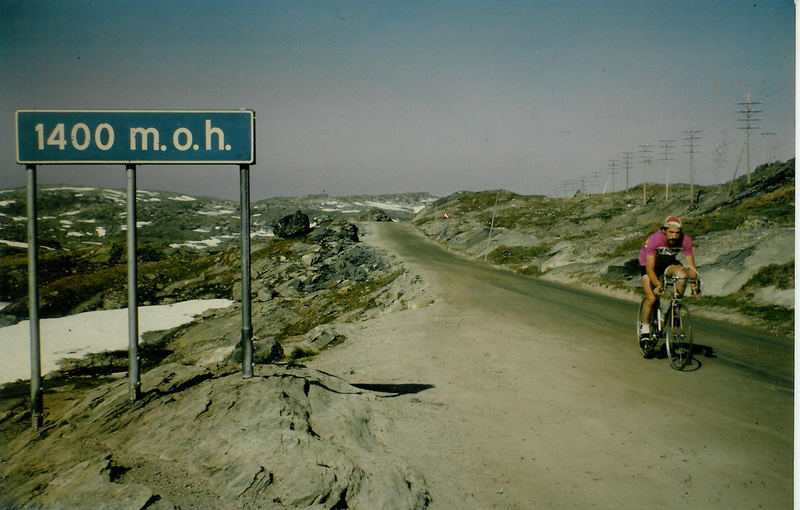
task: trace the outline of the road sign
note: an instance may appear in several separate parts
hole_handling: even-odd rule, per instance
[[[199,164],[253,164],[255,160],[254,112],[249,110],[174,111],[104,110],[18,110],[16,114],[17,162],[21,164]]]
[[[18,110],[16,114],[17,162],[25,165],[28,176],[28,274],[31,351],[31,398],[34,429],[41,427],[43,419],[41,376],[38,293],[37,186],[36,181],[37,164],[125,164],[127,180],[128,307],[129,313],[129,383],[131,400],[138,400],[141,385],[139,376],[136,235],[136,165],[144,164],[238,164],[240,171],[242,235],[242,317],[243,377],[252,377],[252,327],[250,306],[249,169],[255,162],[255,112],[248,110],[176,111],[98,110]]]

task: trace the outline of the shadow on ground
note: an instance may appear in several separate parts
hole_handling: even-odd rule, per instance
[[[406,384],[380,384],[358,383],[351,383],[352,386],[360,389],[382,393],[390,394],[384,396],[388,398],[395,397],[402,395],[415,394],[435,387],[429,384],[416,384],[412,383]]]

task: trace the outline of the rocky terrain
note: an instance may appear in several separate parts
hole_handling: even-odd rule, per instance
[[[164,192],[137,190],[137,234],[139,243],[202,249],[238,245],[239,240],[240,216],[238,202]],[[42,186],[38,194],[38,207],[40,244],[45,251],[102,245],[113,242],[126,242],[126,193],[121,190],[66,186]],[[251,238],[262,239],[272,235],[272,226],[278,219],[299,209],[309,216],[311,223],[326,219],[365,220],[382,219],[407,220],[435,198],[426,193],[337,197],[322,195],[265,199],[251,203]],[[27,224],[25,188],[0,190],[0,255],[8,249],[25,245]]]
[[[102,352],[82,360],[66,359],[45,378],[45,428],[37,434],[31,430],[27,382],[3,385],[0,406],[0,443],[4,444],[0,471],[2,504],[17,507],[97,508],[106,499],[113,508],[425,508],[431,502],[422,477],[380,448],[381,417],[370,412],[369,403],[377,394],[356,387],[335,376],[303,368],[300,361],[345,340],[355,321],[399,307],[415,306],[424,293],[419,282],[386,257],[360,243],[356,225],[333,219],[291,238],[277,238],[253,245],[252,275],[255,378],[244,380],[241,374],[241,312],[239,306],[208,312],[189,325],[146,335],[140,349],[143,371],[143,399],[130,402],[126,382],[127,352]],[[157,285],[153,300],[183,298],[168,288],[202,288],[205,293],[234,298],[240,291],[235,251],[224,250],[195,260],[163,257],[177,265],[212,259],[194,274],[152,278],[165,285]],[[44,293],[44,306],[61,301],[60,294]],[[89,296],[83,308],[110,302]]]
[[[40,188],[38,200],[40,259],[41,317],[53,317],[99,309],[112,309],[126,306],[126,220],[125,193],[117,190],[81,187],[49,186]],[[239,262],[240,227],[239,208],[236,202],[168,193],[139,190],[137,194],[137,224],[139,272],[139,301],[141,305],[164,304],[187,299],[213,298],[230,295]],[[313,227],[324,222],[361,220],[396,221],[409,219],[433,198],[427,194],[415,194],[344,197],[314,196],[295,198],[276,198],[255,202],[251,208],[251,238],[255,248],[274,236],[273,227],[280,218],[301,209]],[[0,266],[4,275],[0,282],[0,301],[11,304],[0,313],[0,325],[9,325],[27,316],[27,269],[25,188],[0,191]]]
[[[693,302],[693,308],[734,320],[755,323],[786,335],[793,335],[794,281],[794,160],[759,167],[753,174],[750,186],[742,176],[731,185],[695,186],[695,201],[691,205],[688,184],[670,185],[670,198],[666,201],[664,185],[648,185],[646,201],[641,185],[623,192],[594,195],[579,194],[565,199],[542,196],[521,196],[507,191],[463,192],[439,199],[416,216],[414,223],[423,231],[464,256],[487,261],[510,270],[543,278],[585,286],[635,300],[640,286],[637,257],[639,250],[649,234],[658,229],[667,215],[678,215],[683,219],[685,231],[692,237],[703,287],[703,297]]]
[[[387,417],[374,404],[393,394],[392,388],[356,383],[303,365],[347,340],[365,319],[431,304],[424,282],[383,252],[362,243],[356,220],[411,219],[419,229],[463,255],[526,274],[591,287],[637,299],[638,271],[633,262],[643,239],[669,214],[681,214],[695,243],[706,296],[696,302],[705,310],[764,324],[791,335],[794,279],[794,161],[760,168],[749,187],[737,180],[729,197],[727,186],[697,187],[696,203],[690,206],[686,186],[670,187],[671,200],[663,200],[664,187],[649,186],[645,204],[641,188],[600,196],[577,195],[564,200],[505,192],[459,193],[433,201],[429,195],[398,197],[392,210],[387,199],[306,197],[319,214],[310,213],[290,198],[255,204],[252,253],[252,310],[255,354],[254,378],[241,377],[241,309],[238,305],[205,313],[189,325],[146,334],[141,345],[143,397],[134,403],[128,399],[126,351],[99,353],[84,359],[67,359],[45,378],[45,427],[37,432],[30,428],[29,383],[20,381],[0,387],[0,507],[43,508],[428,508],[433,501],[423,476],[386,448]],[[239,299],[241,287],[236,203],[140,191],[139,294],[143,304],[160,304],[197,298]],[[54,316],[127,306],[122,196],[110,190],[59,188],[40,193],[42,316]],[[26,254],[24,246],[24,189],[0,192],[2,301],[12,302],[0,314],[4,325],[26,318]],[[286,228],[278,220],[301,209],[304,213]],[[153,205],[166,203],[168,214]]]

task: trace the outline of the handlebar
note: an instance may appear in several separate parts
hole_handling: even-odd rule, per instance
[[[691,282],[701,282],[700,277],[696,278],[680,276],[676,275],[664,275],[662,278],[665,287],[669,285],[674,285],[675,281],[687,279]]]
[[[661,294],[667,293],[666,292],[667,287],[672,286],[674,287],[676,282],[680,280],[688,280],[692,286],[692,294],[696,296],[700,294],[701,282],[700,277],[694,278],[686,276],[672,275],[662,275],[663,286],[661,289]]]

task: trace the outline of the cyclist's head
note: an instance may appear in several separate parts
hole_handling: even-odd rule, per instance
[[[664,231],[667,242],[671,245],[677,245],[680,241],[682,230],[682,223],[679,217],[674,216],[670,216],[665,219],[662,229]]]
[[[682,223],[679,217],[675,216],[669,216],[665,219],[663,227],[666,228],[673,227],[682,228]]]

